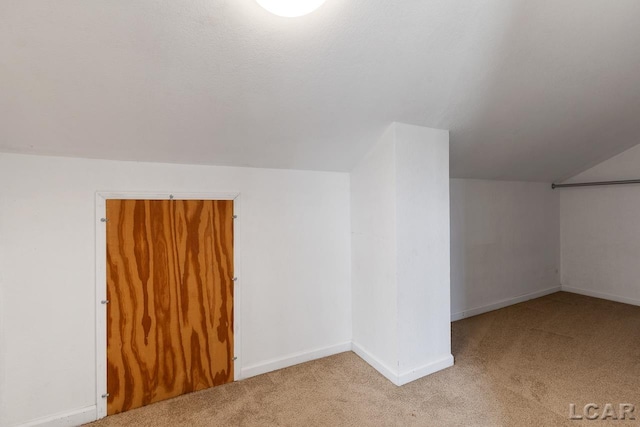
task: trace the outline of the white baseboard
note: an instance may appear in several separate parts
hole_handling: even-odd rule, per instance
[[[399,375],[397,385],[402,386],[426,376],[450,367],[454,365],[454,359],[453,355],[449,354],[437,360]]]
[[[374,356],[360,344],[354,342],[352,345],[352,351],[375,369],[382,375],[394,384],[398,386],[402,386],[411,382],[449,367],[453,366],[454,362],[453,356],[449,354],[435,361],[429,363],[417,368],[409,370],[403,373],[395,371]]]
[[[241,370],[241,379],[244,379],[277,370],[318,359],[349,351],[353,348],[350,341],[340,344],[313,350],[306,352],[302,352],[276,359],[260,364],[251,366]],[[19,425],[19,427],[72,427],[95,421],[97,418],[97,408],[95,405],[89,407],[45,417],[33,420],[29,422]]]
[[[631,298],[618,296],[600,292],[565,286],[561,286],[561,290],[566,292],[578,294],[612,301],[617,302],[633,305],[640,306],[640,300]]]
[[[353,342],[352,345],[352,351],[386,378],[393,383],[397,385],[399,381],[399,377],[398,372],[393,370],[374,356],[360,344]]]
[[[551,288],[511,298],[504,299],[494,303],[480,307],[475,308],[452,314],[451,317],[451,322],[474,316],[499,309],[512,305],[558,292],[564,289],[560,286],[556,286]]]
[[[349,351],[351,351],[352,347],[351,342],[347,342],[314,350],[292,354],[281,358],[271,360],[241,369],[241,379],[246,379],[255,376],[285,368],[299,364],[322,358]]]
[[[73,427],[95,421],[97,416],[97,406],[91,406],[71,411],[61,413],[36,419],[20,425],[20,427]]]

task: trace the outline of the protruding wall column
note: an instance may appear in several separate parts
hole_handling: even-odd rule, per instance
[[[354,351],[395,384],[401,385],[453,365],[450,344],[449,155],[448,131],[394,123],[354,170],[351,177],[352,254],[353,342]]]

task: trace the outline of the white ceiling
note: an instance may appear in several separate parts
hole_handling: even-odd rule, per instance
[[[349,171],[392,120],[451,130],[451,164],[453,177],[549,181],[570,176],[640,142],[640,0],[328,0],[316,13],[296,19],[279,18],[266,12],[252,0],[0,0],[0,151],[187,163]]]

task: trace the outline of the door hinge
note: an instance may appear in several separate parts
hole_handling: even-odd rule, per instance
[[[237,219],[238,217],[238,215],[233,215],[233,219]]]
[[[104,398],[108,398],[110,396],[109,393],[106,393],[101,396],[104,400]]]
[[[104,223],[108,222],[108,219],[106,218],[101,218],[100,221]]]
[[[233,277],[232,280],[233,282],[237,282],[238,280],[238,278],[237,277]]]
[[[104,305],[111,303],[110,302],[109,300],[103,300],[102,299],[101,304],[105,304]]]
[[[236,361],[238,358],[239,357],[233,357],[233,361]]]

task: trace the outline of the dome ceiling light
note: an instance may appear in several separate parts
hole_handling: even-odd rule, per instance
[[[320,7],[326,0],[256,0],[264,9],[276,15],[284,17],[296,17],[308,14]]]

